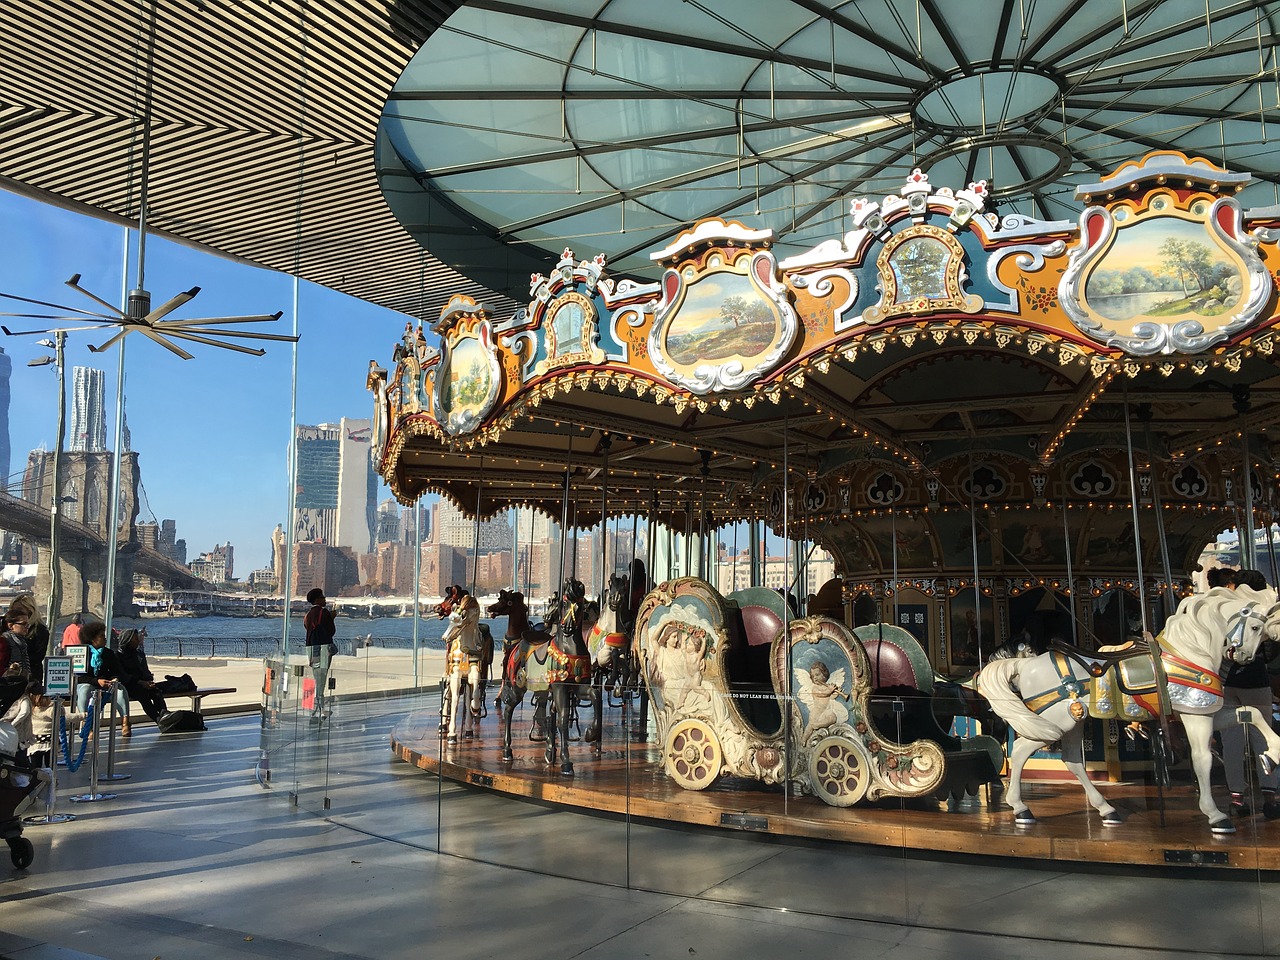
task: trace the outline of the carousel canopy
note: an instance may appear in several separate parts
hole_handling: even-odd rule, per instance
[[[407,330],[388,372],[375,365],[369,382],[380,398],[383,473],[403,500],[434,489],[478,514],[524,502],[579,523],[638,510],[685,530],[756,516],[832,545],[848,570],[889,568],[903,531],[928,545],[912,564],[937,570],[973,563],[974,549],[949,550],[946,513],[1022,511],[1021,525],[982,520],[997,561],[1016,552],[1059,566],[1070,553],[1130,569],[1138,546],[1185,570],[1207,538],[1269,504],[1275,472],[1270,434],[1278,412],[1272,337],[1279,167],[1271,150],[1276,54],[1268,7],[1258,4],[784,3],[466,4],[425,42],[388,97],[379,131],[378,170],[388,202],[411,233],[443,260],[521,305],[456,297],[429,329]]]
[[[743,3],[736,0],[549,0],[540,3],[466,2],[429,35],[390,91],[380,125],[378,172],[391,208],[424,247],[471,278],[522,303],[528,273],[545,271],[565,247],[606,255],[614,274],[655,278],[649,255],[699,220],[713,216],[771,230],[780,258],[801,252],[850,229],[849,198],[896,192],[904,172],[920,166],[942,185],[985,179],[995,208],[1050,221],[1079,215],[1074,189],[1151,150],[1174,148],[1254,176],[1241,201],[1250,206],[1276,203],[1280,166],[1275,47],[1280,30],[1274,5],[1265,2],[1099,0],[1047,3],[976,0],[946,4],[921,0],[775,0]]]

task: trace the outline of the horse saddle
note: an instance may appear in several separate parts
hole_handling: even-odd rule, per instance
[[[1157,679],[1154,665],[1150,656],[1137,656],[1129,659],[1114,662],[1091,684],[1089,710],[1091,716],[1101,719],[1115,719],[1128,721],[1148,719],[1150,713],[1140,700],[1148,700],[1157,690]]]

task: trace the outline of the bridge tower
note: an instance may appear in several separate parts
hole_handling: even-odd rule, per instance
[[[93,538],[62,534],[59,553],[62,588],[62,609],[64,616],[79,611],[101,617],[104,609],[110,514],[110,493],[113,452],[63,451],[61,461],[61,516],[90,528]],[[138,453],[127,450],[121,463],[119,526],[113,609],[123,615],[133,607],[134,557],[140,545],[136,529],[139,475]],[[47,511],[52,503],[53,452],[33,451],[29,456],[23,482],[23,498]],[[51,580],[50,552],[46,541],[39,544],[36,597],[47,597]]]

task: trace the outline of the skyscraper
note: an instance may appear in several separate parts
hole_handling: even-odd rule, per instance
[[[73,368],[73,399],[69,450],[74,451],[101,452],[106,449],[106,430],[104,404],[105,376],[102,370],[78,366]]]
[[[369,453],[370,421],[344,418],[337,424],[297,427],[297,482],[294,538],[296,542],[312,541],[348,547],[358,554],[372,552],[376,527],[376,480]]]

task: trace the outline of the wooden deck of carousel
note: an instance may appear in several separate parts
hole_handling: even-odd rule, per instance
[[[636,725],[628,742],[617,710],[606,710],[602,756],[578,740],[570,743],[574,774],[566,777],[543,760],[544,744],[528,740],[531,712],[527,709],[513,721],[513,762],[500,760],[500,721],[494,711],[481,722],[479,736],[448,745],[438,734],[439,716],[433,709],[409,714],[392,730],[392,750],[400,759],[453,781],[513,796],[575,808],[650,820],[899,849],[1033,861],[1061,861],[1167,867],[1181,865],[1232,871],[1280,871],[1280,820],[1269,822],[1259,815],[1236,820],[1236,834],[1213,836],[1197,806],[1194,782],[1177,780],[1164,791],[1162,817],[1158,790],[1148,783],[1099,784],[1106,796],[1127,816],[1122,826],[1104,827],[1074,781],[1024,782],[1024,794],[1040,822],[1031,827],[1016,827],[1011,809],[985,796],[948,804],[930,800],[890,801],[839,809],[810,796],[789,796],[781,788],[739,778],[722,778],[704,791],[683,790],[662,771],[651,725],[645,738]]]

